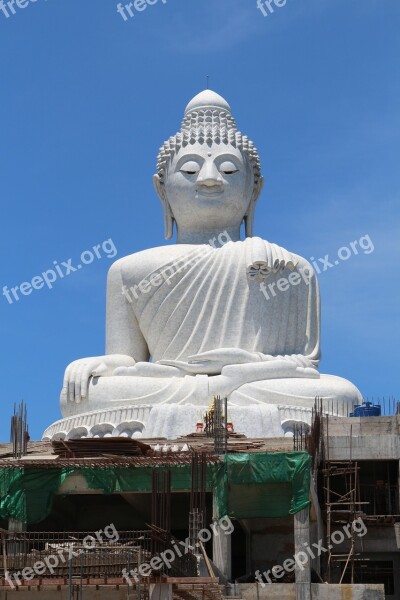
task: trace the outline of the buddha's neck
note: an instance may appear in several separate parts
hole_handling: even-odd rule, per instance
[[[223,229],[219,228],[213,229],[212,228],[202,231],[185,229],[184,232],[178,228],[177,239],[177,244],[209,244],[214,246],[223,245],[230,241],[238,241],[241,239],[240,234],[240,226],[238,227],[227,227]]]

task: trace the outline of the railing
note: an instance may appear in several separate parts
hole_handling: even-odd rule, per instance
[[[108,537],[91,532],[10,532],[1,530],[0,576],[2,580],[8,579],[20,586],[20,581],[28,579],[85,579],[103,579],[122,578],[124,572],[134,571],[140,577],[139,567],[145,563],[149,564],[152,558],[170,549],[169,559],[174,553],[171,561],[158,560],[157,570],[153,569],[153,575],[158,576],[164,574],[175,576],[195,576],[197,572],[197,562],[195,556],[189,552],[185,553],[183,545],[179,546],[179,541],[170,538],[160,546],[160,539],[157,540],[157,551],[155,551],[154,533],[150,530],[113,532],[116,534]],[[183,550],[181,558],[173,549],[173,541]],[[149,567],[147,575],[151,571]]]

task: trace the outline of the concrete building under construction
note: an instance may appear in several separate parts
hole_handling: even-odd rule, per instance
[[[14,426],[14,443],[0,446],[0,519],[1,535],[0,598],[57,598],[115,598],[197,600],[217,600],[227,596],[242,600],[278,599],[296,600],[349,598],[375,600],[400,598],[400,509],[399,505],[400,415],[337,417],[325,411],[317,400],[311,427],[296,428],[290,438],[250,439],[240,434],[240,423],[228,424],[222,400],[217,402],[216,409],[191,435],[174,440],[114,438],[70,439],[30,442],[17,417]]]

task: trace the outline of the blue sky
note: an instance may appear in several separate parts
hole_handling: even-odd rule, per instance
[[[161,209],[151,183],[157,151],[162,142],[177,131],[187,101],[205,87],[206,75],[210,75],[210,87],[229,100],[240,129],[253,139],[261,155],[265,185],[257,210],[255,233],[305,257],[336,257],[338,249],[368,234],[375,251],[356,255],[321,273],[323,371],[349,378],[369,397],[398,395],[399,293],[399,234],[400,4],[397,0],[291,0],[264,18],[254,0],[170,0],[157,3],[125,22],[117,12],[116,0],[36,0],[7,18],[0,11],[1,95],[0,163],[2,220],[1,233],[0,288],[16,286],[71,258],[76,262],[82,252],[111,238],[117,250],[117,258],[164,242]],[[26,400],[32,438],[39,438],[44,428],[60,417],[58,400],[64,369],[73,359],[104,353],[105,276],[113,259],[104,256],[46,287],[10,304],[4,294],[0,298],[2,361],[0,388],[0,440],[7,441],[13,402]]]

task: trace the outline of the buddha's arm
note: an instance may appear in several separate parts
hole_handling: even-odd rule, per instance
[[[136,319],[127,299],[122,295],[122,278],[119,260],[109,270],[107,285],[106,349],[106,354],[101,356],[79,359],[71,363],[66,369],[63,384],[62,395],[66,401],[79,403],[88,396],[89,383],[90,377],[111,376],[118,367],[131,367],[138,361],[147,361],[149,356],[147,345],[141,333]]]
[[[296,312],[296,325],[293,329],[291,337],[291,344],[292,348],[287,348],[289,352],[282,355],[276,355],[272,356],[261,353],[257,353],[261,362],[269,362],[273,359],[283,365],[287,363],[303,369],[316,369],[320,361],[320,296],[318,282],[315,272],[311,265],[299,255],[297,258],[297,271],[302,274],[300,284],[296,286],[296,301],[291,306],[291,310]],[[289,353],[291,349],[295,349],[299,352]]]
[[[309,274],[309,281],[306,292],[308,291],[307,304],[301,303],[300,318],[300,326],[302,323],[303,339],[303,344],[304,349],[303,354],[312,364],[316,369],[321,359],[320,340],[320,336],[321,328],[320,324],[321,318],[320,295],[318,281],[314,270],[308,262],[303,259],[303,263],[302,270],[306,269]]]
[[[109,271],[107,282],[107,300],[106,323],[106,355],[123,355],[130,356],[134,362],[147,362],[149,359],[149,351],[146,341],[143,336],[131,305],[127,297],[123,294],[124,286],[120,261],[118,261],[112,265]]]

